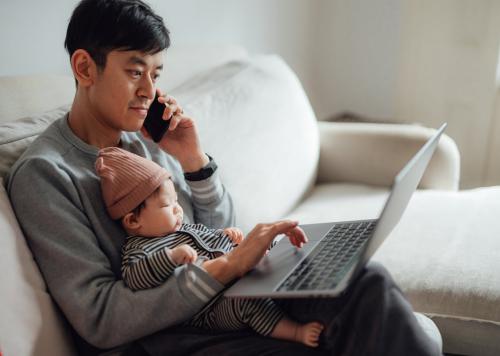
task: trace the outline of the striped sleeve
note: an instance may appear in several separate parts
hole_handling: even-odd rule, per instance
[[[133,248],[128,250],[124,253],[122,265],[122,276],[125,283],[130,289],[135,290],[153,288],[160,285],[172,275],[177,265],[172,261],[167,253],[167,248],[161,248],[150,251],[146,251],[140,248]]]
[[[201,224],[184,224],[183,227],[185,231],[189,232],[200,239],[203,243],[206,250],[210,252],[218,251],[223,253],[227,253],[233,249],[233,243],[229,237],[225,234],[223,229],[215,229],[209,228]]]

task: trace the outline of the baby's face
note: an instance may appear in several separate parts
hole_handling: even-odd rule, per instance
[[[183,219],[183,210],[177,201],[177,195],[173,183],[169,178],[160,186],[158,193],[152,195],[146,200],[144,209],[142,209],[138,218],[141,225],[140,229],[137,232],[138,235],[148,237],[155,237],[165,235],[177,231],[181,226]]]

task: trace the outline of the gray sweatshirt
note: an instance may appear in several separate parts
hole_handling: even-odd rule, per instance
[[[102,199],[98,177],[93,169],[98,149],[83,142],[68,128],[67,115],[55,122],[34,141],[12,168],[7,183],[7,189],[15,212],[33,254],[53,298],[77,333],[86,341],[99,348],[111,348],[126,343],[189,319],[224,287],[202,269],[192,264],[180,266],[167,282],[155,288],[132,292],[121,280],[121,250],[126,234],[119,223],[114,221],[108,216]],[[185,180],[179,163],[159,149],[154,143],[146,140],[136,133],[122,133],[121,147],[132,152],[153,160],[171,172],[180,203],[184,210],[184,223],[200,223],[212,228],[222,228],[234,225],[233,205],[229,195],[221,183],[217,172],[205,180],[193,182]]]

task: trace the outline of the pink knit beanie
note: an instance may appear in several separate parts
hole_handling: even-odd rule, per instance
[[[162,184],[164,180],[171,176],[169,172],[152,161],[116,147],[109,147],[100,150],[95,165],[96,172],[101,177],[101,188],[105,204],[108,212],[113,219],[117,219],[121,218],[138,206]]]

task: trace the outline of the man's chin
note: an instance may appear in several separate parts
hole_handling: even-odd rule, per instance
[[[142,127],[144,122],[144,120],[139,120],[135,119],[134,121],[133,119],[127,121],[127,125],[124,125],[123,129],[122,127],[122,131],[131,132],[135,132],[139,131]]]

